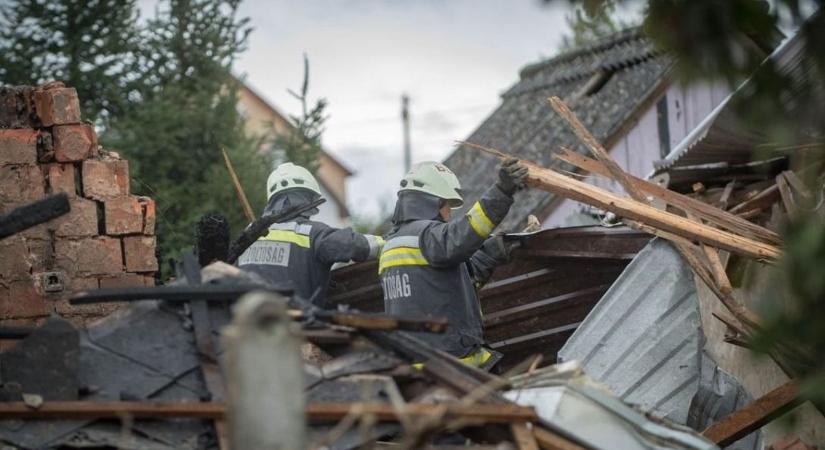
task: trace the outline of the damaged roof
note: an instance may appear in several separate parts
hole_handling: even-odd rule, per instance
[[[597,42],[526,67],[521,71],[519,81],[504,93],[500,105],[466,140],[473,143],[495,148],[549,168],[560,164],[552,158],[552,152],[563,145],[584,153],[584,149],[560,116],[553,111],[548,101],[552,95],[563,98],[587,128],[608,147],[626,132],[626,124],[633,119],[666,83],[666,75],[672,64],[672,58],[657,52],[637,27],[617,33]],[[461,144],[444,162],[460,179],[465,195],[465,208],[469,208],[496,179],[496,159]],[[538,190],[527,190],[517,194],[515,202],[503,224],[506,229],[523,223],[529,214],[536,214],[541,218],[557,196]]]
[[[772,154],[763,152],[769,147],[762,146],[770,138],[761,130],[753,128],[741,114],[742,108],[735,108],[736,103],[747,99],[755,87],[753,79],[768,67],[776,68],[780,74],[789,76],[801,85],[811,83],[822,91],[822,84],[818,76],[814,61],[807,57],[807,43],[802,33],[798,32],[778,46],[764,61],[762,67],[740,85],[726,98],[690,133],[661,161],[655,163],[654,174],[665,172],[670,173],[672,183],[695,180],[697,176],[697,170],[727,168],[737,165],[746,166],[758,152],[761,157],[782,156],[779,152]],[[787,108],[794,110],[793,98],[787,98]],[[813,130],[801,130],[809,134]]]

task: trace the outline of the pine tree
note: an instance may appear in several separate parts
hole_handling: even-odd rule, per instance
[[[562,49],[574,49],[615,33],[625,28],[633,26],[631,23],[620,20],[616,15],[617,4],[615,0],[602,0],[594,2],[585,1],[576,5],[570,14],[566,15],[565,20],[570,29],[570,34],[562,38]]]
[[[254,209],[262,211],[265,201],[265,182],[272,163],[258,152],[261,143],[245,134],[243,121],[236,109],[237,94],[230,70],[236,57],[243,49],[250,29],[246,19],[237,18],[238,1],[204,0],[171,0],[165,8],[160,9],[157,17],[147,22],[144,48],[139,57],[140,66],[146,68],[141,74],[139,96],[127,113],[113,121],[103,138],[109,145],[121,150],[130,162],[133,190],[155,197],[158,204],[159,242],[164,258],[175,257],[184,249],[194,244],[194,225],[202,214],[219,212],[227,216],[235,235],[247,224],[223,162],[221,148],[227,149]]]
[[[4,84],[23,84],[32,85],[55,80],[60,80],[77,89],[85,118],[97,121],[119,114],[124,106],[133,72],[134,52],[137,46],[137,34],[138,12],[135,0],[15,0],[0,4],[0,81]]]
[[[295,132],[281,135],[276,135],[272,143],[273,153],[277,162],[290,162],[304,167],[314,173],[317,169],[319,161],[319,154],[322,150],[321,139],[325,124],[328,118],[326,111],[327,102],[325,98],[318,99],[312,107],[308,107],[309,75],[309,60],[304,54],[304,75],[300,94],[288,88],[289,93],[301,103],[301,116],[290,115],[290,120],[295,128]]]

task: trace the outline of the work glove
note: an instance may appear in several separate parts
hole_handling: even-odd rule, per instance
[[[527,167],[520,163],[518,159],[514,158],[507,158],[501,162],[499,170],[499,179],[497,183],[498,187],[505,193],[511,196],[518,190],[524,188],[528,171]]]

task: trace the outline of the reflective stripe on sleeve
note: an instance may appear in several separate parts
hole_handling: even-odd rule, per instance
[[[481,237],[485,239],[490,236],[495,226],[485,213],[480,203],[481,202],[476,202],[471,209],[466,213],[470,224],[474,231]]]
[[[367,240],[369,245],[369,259],[373,259],[377,257],[380,253],[385,243],[384,239],[379,236],[365,234],[364,236]]]
[[[310,248],[310,236],[298,233],[294,231],[280,230],[273,230],[271,229],[266,236],[260,238],[261,240],[293,243],[301,247]]]
[[[458,359],[463,363],[477,368],[481,368],[492,356],[492,353],[486,349],[482,347],[475,352],[465,357]],[[419,370],[423,370],[425,363],[414,363],[413,367]]]
[[[294,231],[300,234],[309,235],[311,231],[312,225],[310,224],[299,224],[295,222],[286,222],[284,223],[276,223],[270,226],[270,230],[277,230]]]

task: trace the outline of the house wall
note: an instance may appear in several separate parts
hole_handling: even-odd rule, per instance
[[[346,203],[346,182],[347,178],[351,173],[325,153],[319,154],[319,166],[316,173],[317,176],[325,181],[326,186],[330,192],[339,202]],[[348,216],[342,208],[339,212],[342,218],[346,218]]]
[[[272,107],[264,102],[248,88],[242,85],[238,93],[238,110],[245,121],[245,126],[247,133],[258,136],[262,136],[274,130],[278,134],[286,134],[293,128],[283,116],[272,111]]]
[[[347,198],[346,189],[346,181],[350,172],[326,153],[321,153],[319,157],[319,166],[316,172],[316,176],[329,191],[324,193],[328,201],[319,207],[320,215],[326,219],[319,219],[332,226],[340,227],[349,223],[346,205]],[[293,131],[293,127],[287,119],[242,82],[238,92],[238,111],[244,119],[247,133],[257,136],[263,136],[273,133],[277,135],[282,135]]]
[[[662,97],[644,112],[628,132],[609,149],[609,153],[624,170],[633,175],[644,179],[652,170],[654,162],[662,159],[720,103],[724,100],[730,91],[725,85],[704,83],[690,86],[672,84]],[[570,216],[591,207],[569,199],[564,199],[553,208],[543,221],[543,227],[550,228],[571,225],[579,220]],[[599,187],[618,193],[625,193],[617,183],[600,176],[588,176],[585,181]],[[667,121],[659,121],[660,114],[667,117]]]

